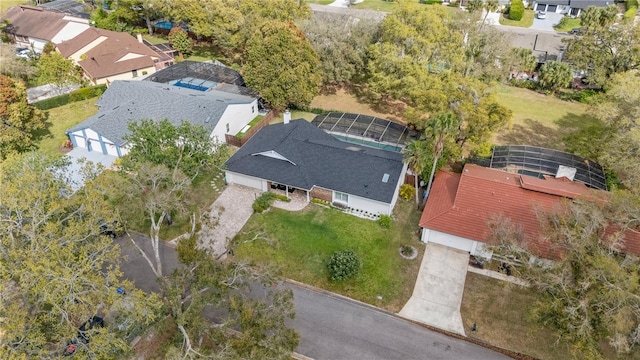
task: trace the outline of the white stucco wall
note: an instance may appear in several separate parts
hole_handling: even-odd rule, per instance
[[[33,47],[34,51],[38,53],[42,53],[44,47],[48,41],[47,40],[30,37],[29,40],[29,44],[22,44],[22,43],[19,45],[25,46],[30,48]]]
[[[95,84],[98,85],[103,84],[107,84],[107,80],[110,83],[116,80],[142,80],[147,76],[152,74],[156,72],[155,66],[150,66],[150,67],[138,69],[137,72],[137,77],[134,78],[131,71],[103,78],[96,79]],[[143,75],[144,71],[148,72]]]
[[[404,184],[404,180],[406,173],[408,169],[408,164],[404,162],[403,167],[401,173],[397,181],[396,187],[390,206],[392,212],[394,208],[398,198],[399,194],[400,187]]]
[[[54,44],[58,44],[64,41],[69,40],[77,36],[81,33],[89,28],[88,20],[80,19],[81,21],[71,21],[66,24],[51,40]]]
[[[235,135],[258,115],[258,110],[257,99],[254,99],[251,103],[243,104],[234,104],[228,105],[225,111],[211,135],[213,139],[214,136],[219,141],[224,142],[226,133]],[[229,124],[229,132],[226,131],[226,125]]]
[[[369,199],[350,194],[348,194],[348,206],[352,208],[361,210],[369,212],[369,213],[390,215],[392,211],[392,208],[390,204]],[[334,191],[331,198],[335,199],[335,193]]]
[[[422,229],[421,241],[426,243],[430,242],[439,244],[461,250],[466,251],[471,253],[473,250],[477,249],[476,241],[453,235],[425,228]]]
[[[228,184],[237,184],[246,186],[257,189],[263,191],[267,191],[267,183],[265,180],[249,176],[228,171],[225,171],[225,179]]]

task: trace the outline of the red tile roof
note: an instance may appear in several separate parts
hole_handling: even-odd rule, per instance
[[[537,212],[554,210],[560,206],[563,199],[591,196],[594,192],[584,185],[553,178],[541,179],[468,164],[464,168],[462,174],[440,171],[435,177],[432,190],[420,220],[420,226],[426,228],[481,242],[485,242],[490,234],[488,223],[497,216],[510,219],[514,223],[521,227],[524,236],[532,251],[543,257],[556,259],[560,254],[558,249],[551,249],[549,241],[544,241],[544,237],[538,221]],[[626,246],[629,251],[640,254],[640,239],[636,239]]]

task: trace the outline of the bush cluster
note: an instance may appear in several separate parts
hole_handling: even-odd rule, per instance
[[[522,0],[511,0],[511,3],[509,13],[509,18],[512,20],[516,21],[520,21],[523,17],[525,8]]]
[[[391,228],[392,224],[392,218],[388,215],[384,214],[380,214],[382,215],[379,215],[378,224],[382,227],[387,229]]]
[[[106,90],[106,85],[97,85],[99,86],[81,88],[75,91],[48,99],[43,100],[32,104],[37,108],[41,110],[47,110],[58,107],[63,106],[69,103],[80,101],[99,96]]]
[[[258,213],[261,213],[270,208],[271,205],[273,201],[276,197],[274,193],[268,192],[263,192],[254,202],[252,205],[253,210]]]
[[[352,250],[345,250],[343,251],[338,251],[333,254],[327,266],[328,266],[329,273],[331,281],[343,281],[357,274],[359,271],[361,264],[357,255]]]
[[[404,184],[400,187],[400,191],[399,195],[405,200],[409,200],[415,196],[415,187],[409,184]]]

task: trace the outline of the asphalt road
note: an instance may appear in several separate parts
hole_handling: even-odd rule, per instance
[[[444,335],[422,327],[396,316],[367,305],[339,296],[287,283],[294,293],[296,318],[287,322],[301,335],[300,343],[295,352],[317,360],[328,359],[336,360],[343,359],[389,360],[398,359],[450,360],[467,359],[510,359],[508,357],[477,345]],[[124,257],[120,267],[126,278],[133,281],[137,287],[146,291],[158,291],[159,287],[147,262],[125,238],[119,238],[115,240],[120,246]],[[175,250],[162,242],[161,255],[164,262],[164,275],[168,274],[179,265]],[[139,244],[148,244],[144,235],[135,233],[134,237]],[[147,245],[146,250],[150,251],[151,247]]]

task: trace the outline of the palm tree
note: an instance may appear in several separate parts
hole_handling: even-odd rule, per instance
[[[424,170],[426,161],[429,157],[429,150],[427,147],[427,142],[423,140],[415,140],[408,143],[406,148],[403,151],[404,161],[407,162],[410,168],[414,174],[415,184],[414,183],[416,195],[415,193],[416,206],[419,204],[419,194],[418,177]]]
[[[454,131],[457,129],[459,124],[457,119],[452,113],[441,113],[429,121],[425,133],[433,138],[434,142],[433,162],[425,197],[422,203],[426,202],[426,199],[429,195],[438,161],[443,152],[445,140],[449,137],[454,135]]]
[[[480,24],[480,28],[481,30],[486,21],[487,15],[488,17],[489,12],[493,12],[497,11],[499,7],[499,3],[498,0],[485,0],[483,6],[484,11],[485,9],[485,14],[482,23]]]

